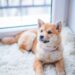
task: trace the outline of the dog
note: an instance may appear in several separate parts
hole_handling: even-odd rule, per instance
[[[59,22],[56,24],[44,23],[43,21],[39,20],[38,19],[38,24],[39,28],[37,34],[37,43],[34,45],[36,45],[35,48],[36,46],[35,50],[36,48],[35,54],[36,58],[34,64],[34,68],[36,75],[44,75],[43,68],[44,65],[47,64],[51,64],[51,63],[55,64],[56,70],[57,75],[66,75],[64,65],[63,52],[63,48],[61,42],[61,38],[60,34],[61,32],[62,26],[61,22]]]
[[[8,37],[4,39],[1,40],[5,43],[6,43],[10,44],[11,42],[11,44],[15,42],[17,42],[20,50],[22,51],[20,52],[30,51],[31,49],[34,54],[35,52],[35,56],[36,58],[34,62],[34,68],[36,75],[44,75],[43,68],[44,65],[47,64],[54,64],[56,68],[56,71],[57,75],[66,75],[64,65],[63,50],[63,48],[61,42],[61,38],[60,34],[62,29],[62,25],[61,22],[59,22],[56,24],[45,23],[41,20],[39,18],[38,23],[38,29],[34,29],[25,31],[18,35],[17,35],[13,38],[8,38]],[[12,41],[10,40],[13,39]]]

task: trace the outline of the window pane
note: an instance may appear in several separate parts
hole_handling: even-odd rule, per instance
[[[18,12],[20,12],[20,16],[24,16],[28,15],[28,8],[20,8],[22,9]]]
[[[0,27],[6,27],[19,26],[28,25],[37,24],[37,20],[38,18],[42,19],[46,21],[50,21],[51,17],[51,0],[0,0],[0,25],[3,25],[1,26]]]
[[[19,13],[20,9],[14,8],[12,9],[1,9],[0,12],[1,10],[0,14],[0,18],[2,16],[3,17],[16,16],[20,16],[20,11]]]
[[[50,14],[50,8],[48,7],[33,7],[29,8],[18,8],[6,9],[1,9],[0,12],[1,10],[0,15],[1,16],[20,16],[33,15],[46,14]]]
[[[14,9],[9,9],[9,16],[15,16],[13,17],[17,16],[20,16],[20,13],[21,9],[17,8],[12,8]]]
[[[7,1],[5,0],[0,0],[0,6],[6,6],[7,5]]]
[[[34,5],[43,5],[44,4],[44,0],[34,0]]]
[[[51,0],[44,0],[47,2],[45,3],[51,5]]]
[[[22,2],[21,1],[22,5],[32,5],[32,0],[21,0]]]
[[[3,11],[4,10],[0,9],[0,17],[4,16],[3,15]]]
[[[18,5],[20,4],[20,0],[8,0],[9,7],[10,6],[12,6],[15,5],[13,6]]]
[[[48,7],[35,7],[33,8],[34,7],[28,9],[28,15],[35,15],[46,14],[50,14],[50,8]]]

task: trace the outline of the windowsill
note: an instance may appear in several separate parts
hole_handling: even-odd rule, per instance
[[[18,27],[14,28],[15,27],[11,28],[8,28],[0,29],[0,38],[1,38],[9,36],[13,36],[25,30],[32,29],[37,29],[37,25],[33,26],[29,26],[25,27],[27,26],[22,27]]]
[[[16,32],[25,30],[37,28],[37,25],[34,25],[30,26],[26,26],[18,27],[14,27],[2,28],[0,29],[0,33],[12,32]]]

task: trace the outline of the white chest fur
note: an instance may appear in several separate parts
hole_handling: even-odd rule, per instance
[[[47,51],[42,48],[41,46],[37,45],[36,57],[40,60],[44,62],[44,63],[49,62],[50,63],[60,60],[62,57],[62,51],[60,50],[52,50],[54,51],[50,50],[52,51]]]

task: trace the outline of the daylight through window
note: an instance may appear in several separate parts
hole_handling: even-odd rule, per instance
[[[36,25],[37,24],[37,20],[38,18],[49,21],[51,20],[51,12],[52,4],[51,0],[0,0],[0,28],[7,27],[17,27],[15,26],[19,27],[17,26],[23,26],[28,25],[26,26],[31,25]]]

